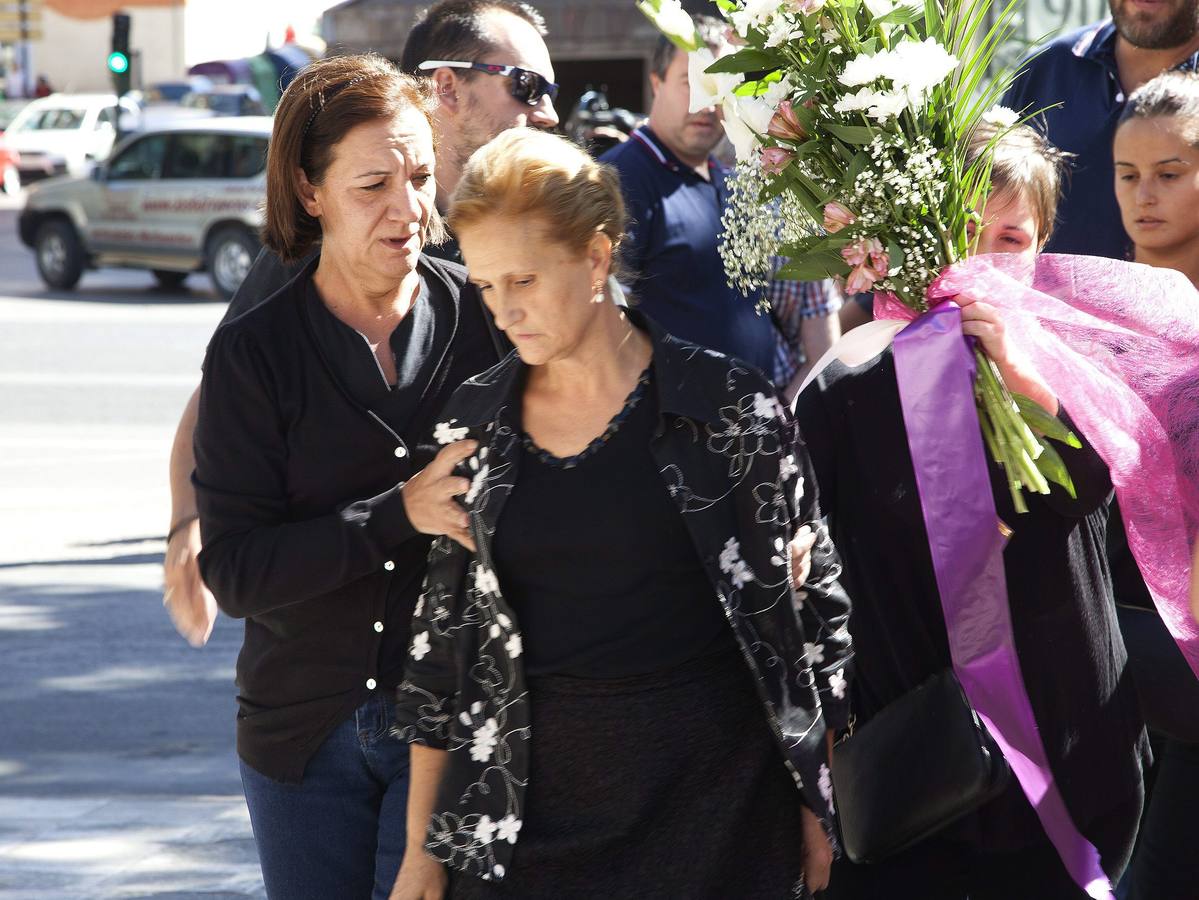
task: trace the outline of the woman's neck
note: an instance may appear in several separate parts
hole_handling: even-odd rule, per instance
[[[529,387],[535,391],[569,395],[580,399],[599,396],[612,392],[627,393],[629,380],[636,378],[649,364],[652,354],[652,346],[648,337],[633,325],[622,309],[606,300],[598,317],[588,329],[586,337],[568,356],[533,368],[529,374]]]
[[[323,256],[313,276],[313,281],[324,303],[334,315],[347,324],[364,334],[372,343],[389,335],[396,325],[411,309],[419,295],[420,279],[418,271],[413,269],[397,284],[350,277],[347,268]]]
[[[1199,235],[1195,238],[1182,244],[1166,248],[1154,249],[1137,247],[1135,253],[1135,261],[1152,266],[1177,270],[1186,276],[1195,286],[1199,288]]]

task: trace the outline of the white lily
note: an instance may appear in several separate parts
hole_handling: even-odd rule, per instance
[[[705,46],[688,54],[688,74],[690,93],[689,112],[696,113],[705,109],[722,106],[725,101],[744,80],[744,74],[709,73],[705,70],[716,61],[716,56]]]
[[[682,7],[679,0],[639,0],[636,6],[659,30],[679,48],[689,52],[697,49],[702,46],[693,19]]]
[[[738,161],[744,161],[751,159],[761,145],[761,136],[766,133],[775,110],[763,97],[732,96],[726,100],[722,106],[726,134],[734,146]]]

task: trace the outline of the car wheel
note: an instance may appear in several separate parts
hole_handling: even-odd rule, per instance
[[[248,230],[234,226],[221,229],[212,235],[208,244],[208,269],[213,282],[221,296],[226,299],[231,298],[244,279],[259,251],[259,243]]]
[[[49,287],[62,290],[74,289],[82,274],[85,263],[85,255],[75,228],[65,219],[52,219],[41,224],[37,230],[34,242],[37,266],[40,276]]]
[[[19,170],[14,166],[5,166],[0,184],[5,193],[10,196],[19,196],[22,189]]]
[[[152,270],[152,273],[160,287],[166,290],[177,290],[182,286],[189,273],[176,271],[164,270]]]

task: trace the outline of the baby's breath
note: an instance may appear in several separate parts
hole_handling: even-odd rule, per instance
[[[777,256],[782,246],[797,243],[811,237],[815,232],[811,219],[791,193],[787,191],[780,197],[764,202],[762,196],[770,177],[763,171],[758,157],[737,164],[728,181],[729,197],[721,220],[722,237],[719,247],[729,285],[748,296],[766,285],[771,278],[774,268],[772,258]]]

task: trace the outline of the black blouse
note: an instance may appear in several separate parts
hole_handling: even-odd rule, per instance
[[[523,630],[526,675],[559,674],[592,678],[620,678],[665,670],[721,645],[733,646],[733,636],[719,605],[711,602],[712,587],[682,516],[667,490],[649,447],[660,417],[648,370],[606,432],[579,456],[560,460],[525,440],[519,460],[519,478],[499,518],[493,548],[497,574]]]
[[[1127,656],[1114,616],[1110,578],[1103,550],[1110,479],[1105,465],[1081,434],[1082,450],[1056,445],[1076,484],[1077,500],[1055,486],[1050,496],[1028,496],[1029,513],[1015,513],[1000,468],[991,462],[992,487],[999,517],[1014,530],[1003,554],[1016,646],[1027,689],[1053,771],[1072,815],[1080,827],[1129,798],[1139,784],[1145,739],[1136,695],[1126,669]],[[860,723],[950,664],[948,642],[900,406],[892,353],[889,349],[860,367],[834,362],[798,397],[796,415],[808,445],[830,531],[844,563],[842,582],[855,602],[850,627],[856,651],[856,676],[851,689],[853,711]],[[1026,844],[1043,833],[1014,779],[1011,788],[977,821],[963,825],[959,832],[972,831],[993,848]]]
[[[417,533],[407,518],[399,487],[438,450],[429,438],[439,411],[459,384],[500,358],[481,304],[460,266],[421,258],[423,291],[414,322],[393,339],[402,384],[389,390],[366,340],[331,314],[310,285],[316,259],[274,296],[216,330],[206,355],[195,441],[195,483],[204,545],[198,563],[223,612],[245,620],[245,638],[237,666],[239,755],[253,768],[279,781],[296,782],[323,739],[374,691],[395,688],[403,669],[412,614],[425,572],[430,539]]]

